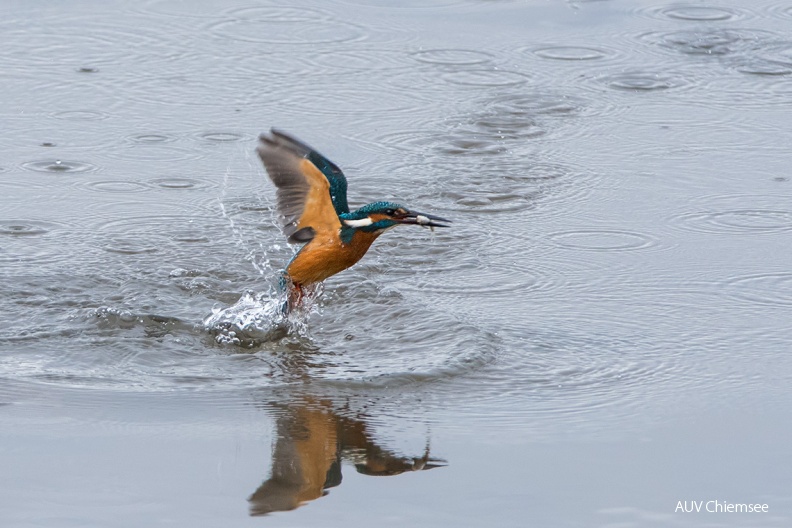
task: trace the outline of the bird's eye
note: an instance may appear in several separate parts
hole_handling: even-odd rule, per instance
[[[396,213],[395,209],[387,209],[383,212],[388,216],[394,216]]]

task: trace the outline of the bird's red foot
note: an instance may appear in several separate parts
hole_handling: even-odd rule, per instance
[[[301,306],[304,296],[303,287],[299,284],[293,283],[289,285],[288,294],[288,300],[289,312]]]

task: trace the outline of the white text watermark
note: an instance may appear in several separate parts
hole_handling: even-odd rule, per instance
[[[757,503],[732,503],[725,501],[709,500],[678,501],[675,508],[675,513],[769,513],[769,505]]]

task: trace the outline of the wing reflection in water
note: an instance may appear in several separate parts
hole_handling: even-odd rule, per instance
[[[342,460],[352,462],[359,473],[376,476],[396,475],[409,471],[425,470],[446,465],[445,461],[430,457],[428,443],[425,452],[419,457],[402,456],[378,444],[368,429],[366,417],[347,418],[334,411],[330,403],[305,397],[287,407],[277,420],[277,440],[273,450],[271,475],[249,498],[251,516],[264,515],[272,512],[293,510],[308,501],[314,500],[326,494],[328,489],[339,485],[342,481],[341,466]]]

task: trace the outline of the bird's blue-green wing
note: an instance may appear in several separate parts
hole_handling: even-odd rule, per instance
[[[273,129],[269,134],[261,134],[257,152],[265,167],[269,176],[277,188],[277,208],[282,217],[284,232],[291,242],[308,242],[319,232],[336,233],[341,226],[339,215],[349,212],[346,196],[347,182],[341,170],[332,162],[304,143],[282,132]]]

